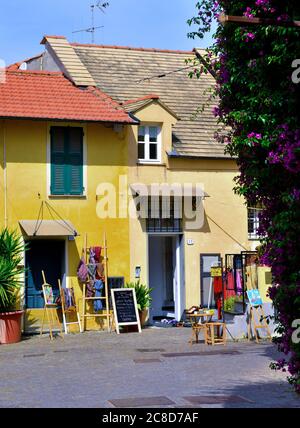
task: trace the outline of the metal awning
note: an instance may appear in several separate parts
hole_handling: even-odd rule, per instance
[[[142,197],[163,196],[186,197],[200,197],[205,198],[210,196],[204,191],[200,185],[184,184],[177,183],[173,184],[164,183],[162,184],[156,184],[146,185],[141,183],[137,183],[130,186],[133,193],[137,194]]]
[[[53,236],[57,237],[78,236],[78,233],[73,225],[70,221],[66,220],[23,220],[18,222],[23,230],[27,236],[34,237],[34,236],[41,237],[41,236],[46,237],[53,237]]]

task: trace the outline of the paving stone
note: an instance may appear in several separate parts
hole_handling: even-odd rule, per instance
[[[144,329],[142,334],[131,334],[119,336],[113,333],[101,332],[87,332],[83,334],[67,335],[64,340],[51,341],[48,336],[41,337],[37,336],[28,337],[18,344],[8,346],[0,345],[0,362],[1,366],[0,389],[0,407],[97,408],[112,408],[111,400],[116,399],[165,397],[174,404],[143,404],[139,407],[203,407],[250,408],[269,407],[300,408],[300,400],[286,380],[286,374],[269,370],[270,362],[276,360],[280,355],[273,344],[260,344],[244,342],[228,342],[226,347],[209,347],[201,343],[190,346],[190,329],[155,329]],[[235,401],[225,400],[218,404],[200,404],[187,402],[183,397],[198,397],[200,396],[238,396],[250,401]],[[152,363],[135,363],[134,360],[156,360]],[[182,358],[176,358],[176,354],[181,354]]]
[[[209,351],[207,352],[193,352],[173,353],[166,353],[162,354],[163,357],[168,358],[184,357],[197,356],[207,356],[226,355],[237,355],[241,353],[237,351]]]
[[[119,399],[109,400],[109,404],[110,402],[114,407],[119,408],[133,408],[135,407],[166,406],[174,405],[177,404],[168,398],[163,396],[158,396],[160,397],[143,397],[133,398]]]
[[[223,395],[215,395],[213,396],[198,396],[184,397],[184,399],[192,404],[216,404],[231,403],[246,402],[250,402],[250,401],[242,397],[238,396],[228,395],[229,396]]]
[[[26,355],[23,355],[24,358],[32,358],[39,357],[43,357],[46,355],[44,354],[30,354]]]
[[[162,363],[162,360],[158,359],[134,359],[133,361],[137,364],[141,364],[154,363]]]

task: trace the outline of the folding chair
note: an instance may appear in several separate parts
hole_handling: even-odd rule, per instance
[[[60,294],[62,310],[63,319],[65,334],[68,334],[68,325],[72,325],[76,324],[80,327],[79,328],[81,334],[83,331],[81,324],[80,317],[76,304],[73,286],[72,288],[64,289],[61,284],[61,280],[58,280]],[[72,315],[74,314],[78,315],[77,316],[77,321],[75,322],[67,322],[67,315]],[[67,292],[69,294],[66,296]]]
[[[53,289],[51,285],[47,283],[44,271],[42,271],[43,282],[42,287],[43,294],[44,300],[44,309],[41,329],[40,336],[42,336],[44,329],[45,316],[47,316],[49,328],[49,332],[51,340],[53,340],[53,330],[56,324],[59,328],[60,334],[63,338],[63,334],[57,311],[59,307],[54,301]]]

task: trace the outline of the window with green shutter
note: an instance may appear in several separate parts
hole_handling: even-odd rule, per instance
[[[51,195],[82,195],[84,191],[83,184],[83,129],[78,127],[52,127],[50,132],[51,134]]]

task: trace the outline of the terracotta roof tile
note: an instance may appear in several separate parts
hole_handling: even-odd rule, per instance
[[[7,68],[5,75],[5,82],[0,84],[0,117],[5,118],[22,118],[79,121],[106,122],[125,123],[136,123],[114,100],[97,88],[79,89],[72,83],[60,72],[53,72],[9,70]]]

